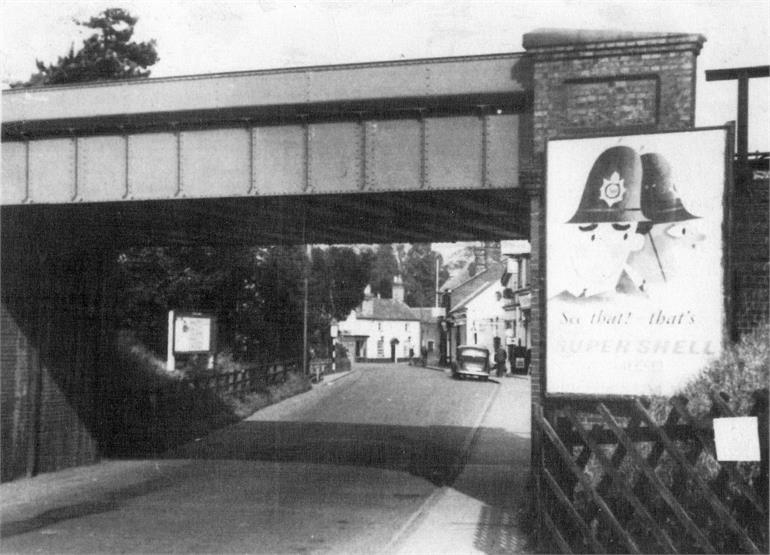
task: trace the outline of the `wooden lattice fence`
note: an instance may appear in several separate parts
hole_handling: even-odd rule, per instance
[[[639,399],[549,399],[545,406],[534,406],[534,426],[540,440],[538,460],[535,465],[536,489],[541,538],[547,549],[558,549],[564,552],[629,553],[768,553],[768,530],[767,389],[757,396],[752,414],[759,417],[762,461],[754,463],[719,462],[716,458],[713,436],[712,417],[734,416],[722,398],[714,398],[710,418],[695,418],[687,408],[687,399],[673,398],[664,422],[659,426]]]

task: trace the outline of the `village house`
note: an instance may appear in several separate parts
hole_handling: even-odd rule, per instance
[[[371,295],[371,288],[367,286],[364,301],[350,313],[347,319],[339,323],[339,341],[347,349],[349,358],[356,361],[408,361],[410,348],[414,351],[415,356],[419,355],[421,343],[421,326],[420,315],[404,303],[404,285],[400,276],[394,276],[392,299],[386,299]]]
[[[481,247],[474,248],[474,270],[472,275],[465,271],[446,282],[442,288],[444,296],[444,304],[448,309],[448,327],[449,339],[447,349],[450,360],[455,358],[454,350],[460,345],[478,345],[488,348],[492,353],[498,345],[503,344],[505,333],[505,316],[502,299],[503,286],[501,282],[506,266],[500,259],[499,243],[488,243]]]

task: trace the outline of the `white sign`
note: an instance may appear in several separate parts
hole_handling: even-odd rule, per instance
[[[174,351],[178,353],[184,353],[209,352],[211,343],[212,318],[200,316],[177,316],[175,320],[174,335]]]
[[[644,395],[672,395],[721,352],[724,318],[722,229],[727,131],[723,128],[671,133],[549,141],[547,153],[547,278],[546,287],[547,337],[547,389],[549,393]]]
[[[713,422],[717,461],[760,461],[760,449],[757,417],[731,417],[729,418],[715,418]]]

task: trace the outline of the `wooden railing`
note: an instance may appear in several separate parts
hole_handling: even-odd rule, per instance
[[[332,372],[332,363],[331,359],[312,359],[309,363],[308,375],[312,382],[320,382],[323,378],[323,376]]]
[[[243,369],[225,373],[219,373],[207,376],[183,379],[182,383],[191,389],[211,391],[218,394],[227,393],[231,394],[252,392],[264,387],[284,382],[288,372],[296,372],[301,364],[295,360],[290,360],[250,366]]]
[[[680,397],[672,399],[665,422],[658,426],[640,400],[550,400],[546,407],[535,406],[533,423],[540,442],[539,455],[535,465],[536,497],[542,539],[550,540],[546,549],[565,552],[624,553],[768,553],[768,480],[767,435],[767,389],[758,393],[752,414],[760,421],[761,461],[753,464],[717,461],[713,436],[712,417],[734,416],[722,397],[713,398],[711,417],[704,419],[695,418],[687,408],[687,399]]]

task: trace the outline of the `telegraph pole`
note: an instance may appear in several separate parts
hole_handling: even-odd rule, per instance
[[[748,149],[749,80],[753,78],[770,77],[770,66],[754,66],[737,68],[710,70],[705,71],[707,81],[738,80],[737,149],[738,166],[742,180],[747,167]]]
[[[308,320],[309,276],[310,272],[311,256],[310,246],[307,242],[306,231],[306,207],[303,211],[302,239],[305,246],[305,258],[303,266],[303,347],[303,353],[302,357],[303,363],[303,374],[307,374],[309,371],[308,346]]]

